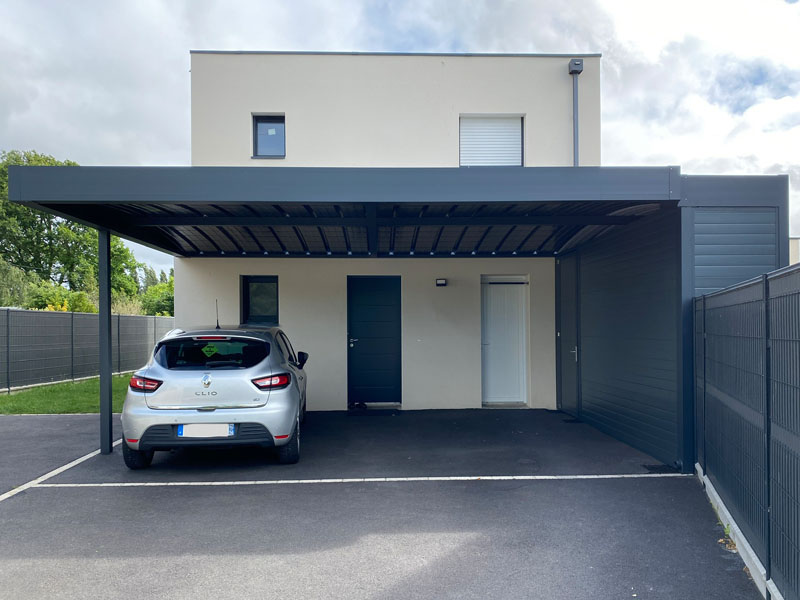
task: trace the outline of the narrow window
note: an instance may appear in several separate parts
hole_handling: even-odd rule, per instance
[[[241,276],[241,324],[278,324],[278,276]]]
[[[523,119],[519,116],[461,116],[460,121],[460,166],[523,166]]]
[[[253,137],[254,139],[253,158],[285,158],[285,116],[253,116]]]

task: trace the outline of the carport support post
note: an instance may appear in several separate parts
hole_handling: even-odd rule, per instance
[[[112,450],[112,356],[111,323],[111,288],[110,275],[111,271],[110,256],[110,234],[108,230],[98,229],[98,263],[99,285],[99,361],[100,383],[100,449],[102,454],[110,454]]]

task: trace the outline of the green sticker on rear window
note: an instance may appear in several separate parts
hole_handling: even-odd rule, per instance
[[[215,354],[218,353],[218,348],[213,344],[208,344],[202,348],[202,352],[208,357],[210,357]]]

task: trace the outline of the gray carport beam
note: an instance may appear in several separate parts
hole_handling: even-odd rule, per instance
[[[159,203],[163,204],[300,203],[374,203],[403,204],[493,202],[517,203],[530,202],[633,201],[639,202],[679,200],[680,167],[558,167],[388,168],[244,167],[30,167],[10,166],[9,171],[9,197],[11,201],[33,205],[89,204]]]

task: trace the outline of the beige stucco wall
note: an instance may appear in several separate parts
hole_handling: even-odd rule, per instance
[[[555,276],[553,259],[335,259],[175,258],[175,304],[176,326],[184,328],[214,325],[214,298],[218,299],[221,325],[236,326],[239,322],[239,275],[278,275],[280,320],[296,349],[310,352],[308,401],[310,410],[346,410],[347,311],[346,298],[347,275],[399,275],[401,279],[402,309],[402,404],[404,409],[449,408],[477,408],[481,406],[481,274],[529,275],[529,407],[556,409],[555,324]],[[447,287],[435,287],[436,277],[448,279]]]
[[[326,54],[193,53],[191,59],[192,165],[243,166],[454,167],[459,165],[459,115],[469,114],[503,114],[524,116],[524,166],[572,166],[572,79],[568,72],[569,57],[541,56],[500,57],[428,55],[422,56]],[[600,165],[600,57],[584,57],[584,72],[579,76],[581,165]],[[286,159],[252,159],[252,114],[286,114]]]
[[[789,243],[789,265],[800,263],[800,238],[790,238]]]

